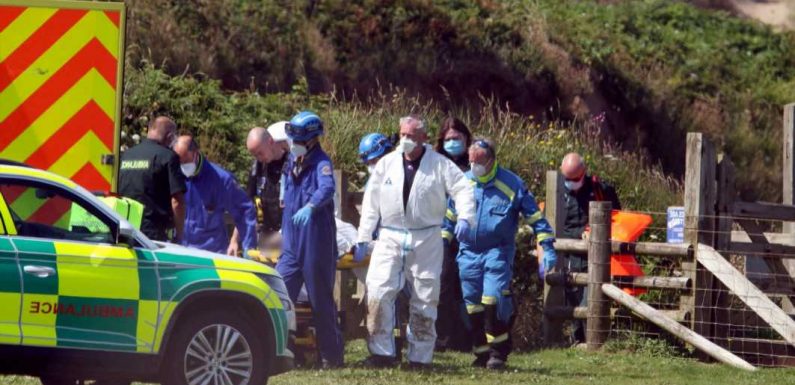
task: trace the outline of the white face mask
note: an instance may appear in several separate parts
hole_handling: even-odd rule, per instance
[[[374,164],[367,166],[368,174],[372,175],[374,173],[376,165]]]
[[[292,143],[290,143],[290,150],[291,152],[295,157],[299,157],[303,156],[307,153],[307,149],[306,146]]]
[[[194,162],[190,162],[190,163],[181,164],[180,167],[183,174],[187,177],[191,177],[195,174],[197,166]]]
[[[480,164],[475,163],[471,163],[470,166],[473,176],[477,177],[481,177],[487,174],[487,170],[485,166]]]
[[[402,137],[400,141],[400,150],[405,154],[411,153],[416,147],[417,143],[410,139],[406,137]]]
[[[583,186],[584,182],[584,178],[583,178],[576,182],[567,180],[563,182],[565,183],[564,184],[567,189],[571,191],[577,191]]]

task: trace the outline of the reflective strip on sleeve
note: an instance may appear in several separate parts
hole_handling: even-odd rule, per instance
[[[443,230],[441,233],[443,239],[450,241],[453,239],[453,233],[449,232],[450,231]]]
[[[528,224],[532,225],[542,219],[543,219],[543,214],[541,211],[537,211],[537,212],[530,216],[527,220]]]
[[[457,220],[457,216],[451,209],[447,209],[446,214],[446,218],[451,221],[455,222]]]
[[[537,237],[537,241],[540,242],[544,241],[548,239],[554,239],[554,235],[551,233],[539,233]]]

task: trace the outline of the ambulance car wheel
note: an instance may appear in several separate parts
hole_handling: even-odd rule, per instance
[[[209,383],[231,385],[263,385],[267,383],[267,365],[266,348],[256,330],[248,318],[237,313],[228,311],[224,312],[216,311],[192,315],[176,327],[165,357],[163,377],[163,385],[191,385]]]

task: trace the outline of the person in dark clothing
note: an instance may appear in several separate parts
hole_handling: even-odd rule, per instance
[[[611,201],[613,210],[620,210],[621,206],[615,188],[599,180],[596,176],[588,174],[582,156],[576,153],[569,153],[564,157],[560,170],[564,178],[564,205],[566,213],[562,231],[557,238],[568,238],[581,239],[588,232],[589,210],[589,202],[594,201]],[[587,287],[568,287],[566,291],[567,306],[587,306]],[[574,272],[587,272],[587,256],[570,254],[567,257],[567,270]],[[581,320],[576,320],[573,325],[572,342],[576,344],[585,342],[585,323]]]
[[[250,131],[247,141],[247,149],[255,158],[247,181],[247,195],[256,202],[258,197],[258,208],[262,214],[259,232],[261,241],[265,241],[273,234],[278,232],[281,228],[283,205],[283,190],[282,175],[289,153],[289,146],[285,127],[286,121],[276,123],[265,129],[258,126]]]
[[[467,352],[471,350],[471,336],[467,328],[460,325],[468,325],[468,320],[465,308],[456,258],[459,250],[459,243],[449,231],[443,231],[442,235],[444,240],[444,256],[441,275],[441,287],[436,326],[438,336],[436,349],[442,351],[449,349]],[[437,139],[435,150],[454,162],[464,172],[469,171],[470,166],[467,150],[472,144],[472,136],[470,130],[461,120],[453,117],[447,117],[442,123]]]
[[[181,241],[185,214],[184,193],[186,189],[185,178],[181,170],[178,155],[168,148],[176,138],[176,124],[168,117],[161,116],[152,120],[149,125],[146,138],[140,143],[124,152],[120,158],[119,194],[142,203],[144,207],[143,217],[141,223],[141,231],[152,240],[167,241],[167,232],[171,227],[176,230],[174,242]]]

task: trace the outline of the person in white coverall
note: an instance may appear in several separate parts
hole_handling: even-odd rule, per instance
[[[397,364],[393,329],[395,313],[394,302],[405,281],[411,291],[409,323],[407,330],[408,351],[407,356],[410,368],[422,368],[431,365],[436,337],[435,324],[440,288],[440,276],[443,257],[443,241],[440,234],[447,207],[447,196],[452,197],[458,210],[458,220],[455,230],[458,239],[469,240],[475,215],[474,192],[472,184],[452,161],[434,151],[426,142],[428,137],[423,121],[418,116],[400,118],[400,143],[398,149],[387,155],[377,163],[368,181],[362,204],[362,211],[355,253],[360,257],[366,253],[380,219],[380,232],[372,253],[366,279],[368,315],[367,324],[369,335],[368,345],[371,355],[364,364],[379,367]]]

